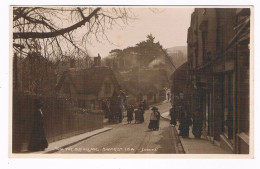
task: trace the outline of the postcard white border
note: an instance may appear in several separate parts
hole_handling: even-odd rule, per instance
[[[104,1],[92,0],[85,2],[81,0],[76,0],[68,2],[66,1],[58,1],[46,0],[42,1],[38,0],[13,0],[11,1],[1,1],[1,14],[4,25],[0,28],[2,37],[1,44],[2,53],[0,65],[1,70],[0,73],[0,85],[1,105],[3,113],[0,124],[3,137],[0,140],[0,153],[1,167],[7,168],[35,168],[36,166],[39,168],[44,168],[53,166],[65,168],[70,168],[74,167],[81,168],[112,168],[133,168],[133,166],[136,168],[173,168],[177,167],[186,168],[201,168],[208,167],[213,169],[226,168],[234,168],[238,169],[243,168],[258,168],[260,160],[259,159],[259,143],[257,142],[260,138],[259,132],[256,132],[254,136],[255,142],[255,160],[218,160],[214,159],[208,160],[206,156],[199,160],[192,160],[188,159],[182,160],[171,160],[173,159],[155,160],[146,159],[140,160],[136,159],[126,160],[95,160],[91,159],[81,160],[74,160],[62,159],[58,160],[48,159],[43,160],[39,159],[12,159],[8,158],[8,134],[9,129],[8,125],[9,113],[9,100],[7,99],[9,96],[9,75],[9,59],[3,56],[9,56],[8,44],[5,43],[9,40],[9,27],[7,23],[9,22],[9,5],[46,5],[50,4],[55,5],[80,5],[84,4],[91,5],[97,4],[102,5],[110,4],[115,5],[119,4],[122,5],[197,5],[253,5],[257,9],[260,8],[259,1],[253,0],[227,0],[223,1],[217,0],[184,0],[180,1],[164,0],[157,1],[153,0],[133,0],[130,2],[127,0],[108,0]],[[260,62],[259,57],[254,57],[254,63],[257,67],[254,67],[254,74],[253,78],[255,86],[260,85],[260,79],[259,75],[260,71],[260,67],[256,65]],[[254,26],[255,30],[254,33],[255,39],[253,47],[259,43],[259,19],[254,21]],[[260,89],[256,88],[252,92],[255,100],[259,100]],[[256,111],[259,110],[260,106],[256,104],[250,108]],[[260,55],[259,48],[255,48],[254,54],[258,56]],[[254,129],[256,130],[260,128],[260,123],[255,123]],[[258,18],[260,11],[256,9],[255,13],[255,18]],[[255,111],[254,118],[260,119],[259,115]]]

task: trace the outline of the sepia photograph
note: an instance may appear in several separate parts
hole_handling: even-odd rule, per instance
[[[254,120],[253,95],[253,20],[254,8],[250,6],[10,6],[10,68],[9,157],[79,157],[90,158],[98,154],[132,158],[147,157],[171,158],[184,157],[198,157],[203,154],[209,157],[253,158],[253,124]]]

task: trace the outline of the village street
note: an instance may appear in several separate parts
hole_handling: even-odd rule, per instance
[[[11,145],[12,153],[53,154],[158,154],[252,154],[252,145],[253,141],[251,127],[252,113],[251,85],[252,81],[250,68],[252,60],[251,35],[251,7],[227,8],[203,8],[191,7],[179,8],[167,7],[151,9],[147,7],[121,7],[91,6],[77,7],[73,6],[59,7],[24,7],[12,6],[13,19],[12,46],[13,50],[11,58],[12,79],[11,110]],[[133,113],[138,123],[132,121]],[[158,125],[159,115],[158,110],[162,116]]]
[[[145,154],[143,153],[152,154],[157,154],[180,153],[177,147],[177,151],[176,149],[178,141],[178,137],[174,128],[170,126],[169,121],[161,118],[160,123],[160,127],[159,131],[151,131],[147,128],[149,121],[151,110],[147,110],[145,113],[145,122],[141,124],[134,124],[134,120],[132,124],[127,124],[125,117],[123,122],[119,124],[110,125],[113,129],[109,131],[92,137],[76,144],[72,146],[66,148],[54,153],[110,153],[134,153]],[[170,107],[170,103],[165,103],[157,106],[162,114],[168,111]]]

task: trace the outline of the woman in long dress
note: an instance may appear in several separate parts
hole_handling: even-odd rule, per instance
[[[148,126],[148,128],[152,130],[156,130],[158,127],[158,108],[154,107],[151,109],[152,111],[150,118],[150,122]]]
[[[192,123],[190,115],[186,109],[185,109],[181,112],[180,117],[180,121],[179,119],[180,123],[179,127],[180,133],[178,134],[184,138],[190,137],[189,136],[189,126],[193,124]]]
[[[41,109],[43,105],[42,104],[39,100],[35,100],[35,106],[34,119],[32,131],[29,144],[28,150],[31,151],[41,151],[48,147],[48,143],[46,139],[44,130],[43,125],[43,114]]]

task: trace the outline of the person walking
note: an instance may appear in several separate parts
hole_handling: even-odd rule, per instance
[[[134,111],[135,117],[135,123],[141,122],[140,121],[140,119],[141,111],[139,107]]]
[[[28,148],[29,151],[41,151],[48,147],[48,143],[46,139],[43,124],[43,114],[41,109],[43,106],[43,105],[40,101],[36,99],[34,102],[35,109],[34,114],[34,120],[33,124],[32,129],[30,140]]]
[[[149,108],[147,102],[147,100],[143,100],[142,104],[143,108],[143,110],[148,110]]]
[[[156,107],[154,107],[151,109],[152,111],[150,118],[150,122],[148,126],[148,128],[152,130],[156,130],[158,127],[158,108]]]
[[[196,109],[196,111],[193,117],[193,123],[192,132],[196,139],[197,138],[199,139],[201,137],[202,133],[203,119],[202,115],[199,110],[200,109]]]
[[[167,92],[167,101],[170,101],[170,92]]]
[[[144,121],[144,116],[145,110],[142,105],[140,108],[140,122],[143,123]]]
[[[158,107],[156,111],[157,113],[157,117],[156,126],[156,130],[159,130],[159,126],[161,114],[160,113],[158,110]]]
[[[132,105],[129,105],[127,109],[127,120],[128,124],[132,122],[133,118],[133,116],[134,110]]]
[[[190,116],[187,110],[185,109],[181,109],[184,110],[180,112],[180,117],[179,121],[180,121],[179,129],[180,131],[179,136],[183,136],[181,137],[185,138],[189,137],[189,126],[192,125],[191,117]]]
[[[110,112],[108,104],[108,101],[107,100],[103,100],[102,103],[102,109],[104,113],[105,117],[106,118],[110,119],[110,118],[109,115],[110,117]]]
[[[171,119],[170,124],[173,126],[177,125],[176,124],[176,110],[174,105],[171,106],[173,107],[169,110]]]

